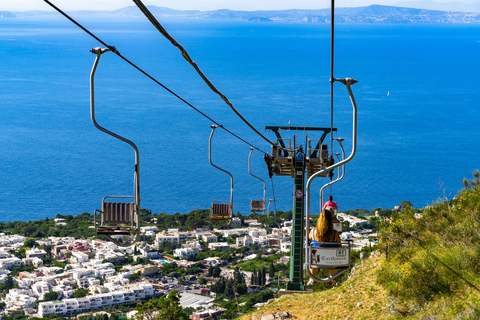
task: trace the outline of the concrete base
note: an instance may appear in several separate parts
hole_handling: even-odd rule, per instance
[[[292,290],[280,289],[278,292],[279,297],[284,296],[282,295],[293,294],[306,294],[311,293],[314,291],[312,290],[306,290],[302,291],[296,290]]]

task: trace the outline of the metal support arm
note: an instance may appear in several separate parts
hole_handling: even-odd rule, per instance
[[[126,247],[131,245],[137,241],[139,237],[140,233],[139,223],[140,207],[140,184],[139,177],[140,179],[139,168],[139,152],[137,146],[131,141],[99,125],[96,120],[95,115],[94,90],[94,77],[101,55],[109,51],[116,51],[115,47],[103,48],[97,47],[90,50],[93,53],[97,55],[92,68],[90,76],[90,103],[91,119],[95,127],[101,131],[106,133],[130,145],[134,149],[135,155],[134,182],[134,198],[136,214],[135,217],[135,223],[137,227],[135,237],[132,241],[127,244],[123,244],[117,241],[111,237],[105,234],[106,237],[117,245]]]
[[[308,235],[310,228],[310,195],[311,197],[310,188],[311,184],[315,178],[321,175],[322,173],[330,171],[351,161],[355,155],[357,144],[357,105],[353,93],[350,86],[358,82],[351,78],[346,78],[344,79],[331,79],[332,83],[337,81],[346,85],[353,109],[352,148],[351,154],[345,159],[339,162],[321,170],[312,175],[307,181],[306,186],[305,198],[306,202],[305,229],[306,230],[305,243],[306,252],[305,267],[306,271],[309,277],[318,282],[326,282],[336,277],[346,270],[340,270],[335,274],[325,279],[321,279],[316,277],[311,274],[310,269],[311,260],[310,243]]]
[[[209,138],[209,161],[212,166],[226,173],[230,176],[231,186],[230,199],[230,203],[233,207],[233,187],[234,189],[233,180],[233,176],[227,171],[213,164],[212,159],[212,138],[216,128],[220,126],[217,125],[211,125],[212,130],[211,134]]]

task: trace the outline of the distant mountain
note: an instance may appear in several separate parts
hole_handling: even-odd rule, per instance
[[[480,23],[480,13],[458,12],[434,10],[378,5],[370,5],[372,6],[349,8],[337,8],[335,11],[335,18],[336,22],[342,23]],[[215,19],[244,20],[260,22],[278,21],[293,22],[310,22],[321,23],[330,21],[330,9],[308,10],[295,9],[287,10],[239,11],[234,11],[226,9],[210,11],[188,10],[176,10],[164,7],[148,6],[149,10],[158,18],[179,18],[202,19]],[[80,15],[86,15],[90,17],[101,15],[103,16],[138,17],[143,17],[142,13],[136,6],[130,6],[124,8],[112,11],[76,11],[75,14]],[[20,13],[15,13],[19,16],[26,16],[40,14],[39,12],[24,12]]]
[[[13,12],[5,11],[0,11],[0,18],[12,18],[16,17],[15,14],[11,13]]]
[[[473,3],[457,2],[442,2],[442,3],[426,0],[422,0],[424,1],[418,0],[420,1],[404,1],[393,4],[400,7],[419,8],[433,10],[451,11],[474,12],[480,12],[480,2]]]

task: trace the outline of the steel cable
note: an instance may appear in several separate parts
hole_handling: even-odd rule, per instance
[[[267,155],[267,153],[247,141],[224,127],[194,106],[177,94],[157,80],[152,76],[146,72],[122,55],[121,55],[115,47],[107,45],[107,44],[64,12],[48,0],[43,0],[61,14],[88,34],[96,40],[106,47],[110,49],[118,56],[126,62],[146,76],[166,90],[180,100],[190,107],[215,124],[236,138],[259,151]]]
[[[224,101],[235,113],[245,123],[256,133],[260,136],[270,144],[273,145],[274,143],[267,138],[262,134],[241,115],[238,111],[223,93],[218,90],[204,74],[200,69],[197,64],[193,61],[183,46],[178,43],[166,30],[158,21],[143,3],[139,0],[133,0],[133,1],[146,17],[162,35],[166,38],[176,47],[181,51],[182,55],[189,64],[193,67],[210,89],[221,97]]]

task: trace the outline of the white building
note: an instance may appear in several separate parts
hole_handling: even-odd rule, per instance
[[[237,217],[233,217],[232,220],[231,224],[230,224],[231,226],[237,228],[235,227],[240,227],[241,225],[241,219]]]
[[[42,249],[39,249],[34,247],[30,250],[26,250],[26,257],[29,258],[38,257],[36,258],[45,259],[46,257],[46,251]]]
[[[291,241],[281,241],[280,247],[280,251],[283,252],[290,252],[291,250]]]
[[[91,295],[81,298],[73,298],[50,302],[40,302],[38,308],[38,314],[42,317],[49,317],[50,315],[59,316],[66,316],[96,310],[102,310],[108,307],[126,302],[133,302],[152,297],[154,293],[153,285],[145,282],[142,282],[123,290],[116,291],[114,292]]]
[[[209,243],[208,247],[209,247],[210,250],[215,250],[224,251],[230,249],[230,245],[228,243],[224,242],[215,242],[213,243]]]
[[[170,241],[179,244],[180,240],[178,233],[168,234],[164,231],[161,233],[156,234],[155,241],[156,246],[158,247],[161,242],[166,241]]]
[[[182,258],[186,257],[190,255],[193,255],[199,252],[200,251],[199,248],[193,247],[189,247],[187,248],[183,248],[175,249],[173,255],[176,257]]]
[[[236,241],[236,245],[239,247],[249,247],[253,246],[254,242],[253,244],[252,236],[251,238],[249,235],[245,235],[247,236],[237,238]]]
[[[0,259],[0,268],[3,269],[7,269],[9,270],[13,268],[13,266],[21,266],[21,259],[20,259],[16,257],[12,257],[10,258]]]
[[[70,259],[72,263],[83,263],[89,261],[89,257],[86,253],[78,251],[73,251]]]
[[[202,240],[208,243],[210,243],[218,241],[218,237],[216,235],[212,234],[203,234],[202,236]]]

